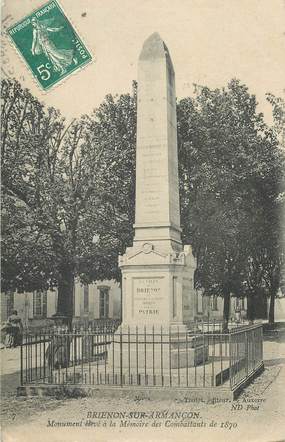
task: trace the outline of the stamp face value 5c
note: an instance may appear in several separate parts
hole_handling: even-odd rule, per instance
[[[13,42],[40,85],[45,90],[49,89],[68,75],[84,66],[92,60],[91,55],[76,32],[56,0],[52,0],[47,3],[8,29],[8,33]]]

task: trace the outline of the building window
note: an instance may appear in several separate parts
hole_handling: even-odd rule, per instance
[[[6,292],[7,309],[7,317],[9,317],[14,309],[14,293],[12,292],[8,292],[7,294]]]
[[[47,316],[47,292],[43,292],[45,293],[42,293],[42,315],[45,319]]]
[[[235,303],[235,310],[238,311],[245,310],[244,299],[245,298],[236,298]]]
[[[38,291],[33,293],[33,317],[38,318],[46,318],[47,316],[47,292],[44,292]]]
[[[177,277],[173,277],[173,318],[175,318],[177,314]]]
[[[88,313],[89,311],[89,287],[88,285],[84,285],[83,294],[83,299],[84,297],[83,301],[84,313]]]
[[[213,311],[217,311],[218,309],[218,304],[217,299],[218,299],[217,295],[213,295],[212,297],[211,295],[211,310]]]
[[[103,318],[108,318],[109,316],[109,292],[110,288],[108,287],[98,287],[99,291],[99,315],[100,319]]]
[[[200,314],[198,313],[202,314],[203,312],[203,298],[202,294],[197,291],[196,294],[197,292],[197,313]]]

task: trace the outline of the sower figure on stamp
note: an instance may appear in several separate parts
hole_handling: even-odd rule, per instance
[[[60,49],[56,47],[49,37],[49,33],[59,32],[64,26],[56,27],[49,27],[50,20],[44,20],[40,21],[34,17],[33,17],[31,21],[33,28],[33,38],[31,51],[34,56],[37,55],[44,54],[52,64],[54,71],[59,72],[62,76],[66,71],[66,70],[72,63],[77,64],[77,60],[74,56],[74,52],[73,49]]]

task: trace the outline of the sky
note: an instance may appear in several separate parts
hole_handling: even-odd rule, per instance
[[[271,122],[271,107],[266,101],[265,95],[268,91],[284,98],[285,79],[285,0],[79,0],[60,0],[59,2],[93,56],[94,61],[47,92],[43,92],[33,79],[20,57],[5,36],[2,48],[2,60],[4,69],[18,79],[42,101],[61,110],[62,114],[69,119],[78,117],[82,114],[89,113],[101,103],[107,93],[123,93],[131,91],[132,80],[137,80],[137,63],[139,54],[145,39],[154,32],[159,32],[168,47],[176,74],[176,92],[178,99],[194,94],[193,83],[214,88],[224,87],[231,78],[237,78],[247,85],[250,92],[256,95],[259,103],[258,111],[264,112],[267,121]],[[26,16],[47,2],[40,0],[1,0],[4,5],[2,12],[3,30]]]

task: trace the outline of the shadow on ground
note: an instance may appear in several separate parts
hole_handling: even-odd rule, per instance
[[[285,343],[285,331],[281,330],[283,331],[276,331],[268,332],[264,333],[263,340],[264,338],[264,342],[268,342]]]
[[[265,360],[264,362],[265,366],[275,366],[285,364],[285,358],[276,358],[274,359]]]
[[[7,395],[13,393],[15,393],[17,388],[20,384],[20,372],[14,372],[16,373],[6,374],[1,376],[1,395]]]

